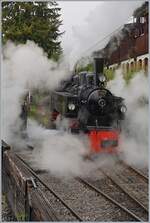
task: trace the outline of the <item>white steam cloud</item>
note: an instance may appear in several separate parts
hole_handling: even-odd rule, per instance
[[[134,9],[143,3],[137,1],[129,2],[100,2],[100,6],[91,12],[84,25],[73,28],[73,33],[74,39],[67,40],[64,44],[67,61],[62,60],[58,65],[52,61],[48,60],[42,49],[38,47],[35,43],[29,41],[24,45],[20,45],[16,46],[10,42],[3,48],[2,70],[2,138],[9,144],[16,146],[21,149],[26,147],[27,143],[32,144],[35,148],[31,154],[31,160],[40,168],[46,169],[58,174],[79,174],[86,173],[94,168],[110,161],[105,157],[101,157],[93,164],[84,161],[82,155],[89,151],[88,139],[83,135],[78,137],[61,131],[47,130],[30,119],[28,123],[28,133],[29,137],[28,142],[21,138],[20,131],[21,121],[19,117],[21,110],[22,99],[28,90],[35,88],[52,90],[57,87],[62,79],[69,77],[70,73],[67,62],[69,61],[72,67],[76,61],[84,51],[91,46],[91,44],[109,34],[120,25],[124,24],[127,18],[132,15]],[[120,149],[122,150],[124,159],[131,163],[143,166],[147,165],[148,153],[148,107],[145,101],[148,101],[148,83],[147,79],[142,72],[135,75],[130,84],[126,86],[121,74],[121,71],[117,71],[115,79],[109,83],[110,90],[118,96],[124,97],[128,109],[127,113],[127,117],[124,128],[125,130],[122,135],[122,143]],[[63,125],[68,124],[65,119]],[[102,48],[105,44],[98,47]],[[116,9],[120,9],[115,13]]]
[[[84,135],[74,136],[63,131],[63,128],[67,128],[68,123],[66,119],[60,124],[58,120],[59,131],[47,130],[40,126],[35,121],[29,120],[28,123],[28,133],[29,137],[27,142],[21,138],[20,131],[21,120],[19,118],[21,108],[22,98],[27,91],[35,87],[41,89],[45,88],[52,90],[57,87],[60,80],[70,75],[69,72],[68,67],[62,63],[59,66],[53,62],[48,60],[41,49],[37,45],[32,42],[27,42],[27,44],[16,46],[12,43],[8,43],[4,50],[3,65],[2,73],[3,81],[2,85],[3,89],[3,138],[8,143],[22,149],[27,147],[27,144],[31,144],[35,148],[31,154],[31,161],[33,161],[37,167],[51,171],[56,174],[62,175],[63,174],[68,175],[73,174],[73,175],[89,173],[94,168],[110,162],[110,160],[103,156],[98,158],[96,162],[92,164],[88,161],[84,162],[82,155],[88,153],[89,149],[88,139]],[[142,72],[135,75],[135,76],[128,85],[126,85],[122,75],[121,70],[118,70],[114,80],[109,82],[108,86],[111,91],[118,96],[124,97],[128,109],[127,116],[123,130],[120,148],[123,153],[123,158],[130,163],[132,163],[143,166],[147,166],[148,144],[148,83],[147,79]]]
[[[20,118],[22,100],[27,91],[35,88],[52,90],[58,86],[61,80],[67,78],[70,74],[69,70],[64,61],[58,64],[48,60],[42,49],[38,47],[35,43],[29,41],[24,45],[20,45],[16,46],[10,42],[5,46],[3,54],[2,65],[2,91],[3,95],[2,108],[2,139],[16,149],[26,153],[27,146],[31,145],[35,148],[31,154],[31,161],[35,161],[35,165],[40,168],[50,170],[54,173],[67,175],[70,174],[80,174],[81,170],[83,170],[83,163],[82,155],[88,152],[87,141],[84,136],[79,136],[79,138],[60,130],[61,131],[48,130],[38,124],[32,120],[28,120],[28,126],[27,130],[28,138],[26,139],[22,138],[20,131],[22,123]]]
[[[29,136],[33,146],[35,147],[35,149],[32,154],[32,161],[35,161],[35,166],[39,168],[48,170],[52,172],[53,173],[61,175],[80,174],[84,164],[82,156],[86,153],[86,139],[85,141],[76,136],[74,136],[63,131],[53,130],[46,130],[42,127],[38,125],[31,120],[29,121],[28,132]]]
[[[128,163],[138,165],[144,167],[148,166],[148,122],[149,118],[148,113],[149,93],[148,78],[143,71],[136,73],[134,77],[133,77],[128,85],[125,82],[123,78],[122,71],[118,70],[116,73],[115,79],[109,82],[108,86],[111,91],[115,94],[124,98],[127,108],[126,120],[124,125],[123,130],[121,137],[121,142],[120,149],[123,153],[123,157]]]
[[[90,55],[93,51],[102,49],[108,42],[111,36],[111,34],[115,29],[117,33],[112,33],[118,35],[118,37],[122,34],[120,33],[118,34],[118,30],[116,30],[124,24],[128,22],[134,11],[137,7],[141,6],[144,1],[100,1],[99,4],[92,2],[85,2],[85,6],[82,1],[80,2],[59,2],[59,4],[62,9],[62,13],[64,26],[62,26],[62,30],[65,30],[66,32],[63,37],[63,45],[65,52],[66,56],[69,60],[71,67],[73,66],[76,61],[82,57]],[[86,11],[90,10],[88,16],[85,16],[85,21],[80,21]],[[109,36],[106,38],[104,37]]]
[[[70,75],[69,70],[65,62],[63,61],[58,65],[52,61],[48,60],[42,49],[37,46],[34,42],[29,41],[24,45],[20,45],[16,46],[12,43],[8,42],[4,49],[2,64],[2,84],[3,94],[2,109],[3,118],[2,116],[3,123],[3,127],[2,138],[8,141],[15,137],[11,134],[15,131],[19,131],[20,121],[19,117],[21,110],[21,105],[24,95],[31,89],[35,88],[52,90],[57,87],[62,79],[67,77]]]

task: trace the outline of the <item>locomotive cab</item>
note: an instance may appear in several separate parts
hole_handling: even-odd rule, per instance
[[[95,74],[91,73],[87,73],[86,78],[87,87],[92,87],[96,86],[96,81]]]
[[[87,71],[82,71],[84,72],[80,72],[79,75],[79,85],[82,86],[86,86],[87,85],[86,80]]]
[[[79,77],[80,76],[76,75],[74,76],[73,77],[73,83],[75,86],[79,86]]]

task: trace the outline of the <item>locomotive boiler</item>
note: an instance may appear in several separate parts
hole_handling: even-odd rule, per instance
[[[51,93],[51,98],[52,120],[55,121],[59,115],[62,119],[68,119],[69,121],[68,130],[74,133],[78,133],[82,132],[88,135],[90,142],[91,148],[91,152],[114,152],[118,148],[119,142],[119,137],[121,130],[122,122],[125,118],[126,107],[124,103],[124,98],[113,95],[105,86],[106,84],[106,78],[103,73],[104,63],[104,58],[95,58],[94,61],[95,73],[82,72],[78,74],[73,75],[69,80],[65,81],[61,84],[60,88],[55,91]]]

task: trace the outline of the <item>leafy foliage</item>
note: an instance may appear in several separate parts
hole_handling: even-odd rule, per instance
[[[115,71],[112,69],[104,69],[104,74],[106,75],[107,81],[112,80],[114,79],[115,75]]]
[[[52,0],[48,2],[16,2],[12,1],[8,2],[2,2],[2,40],[4,45],[8,40],[10,40],[17,44],[23,43],[24,44],[27,40],[31,40],[38,44],[41,48],[42,47],[47,54],[49,58],[54,58],[52,59],[57,60],[62,52],[60,44],[62,42],[58,40],[62,33],[60,33],[59,28],[62,23],[60,19],[60,9],[55,1]]]
[[[133,16],[138,17],[139,17],[143,16],[147,14],[149,10],[149,3],[150,2],[146,1],[141,5],[143,6],[139,7],[134,11]]]
[[[94,67],[92,63],[87,64],[86,66],[82,66],[82,65],[77,68],[76,69],[77,74],[79,72],[85,71],[89,72],[93,72],[94,71]]]
[[[132,78],[136,75],[136,71],[129,71],[124,74],[124,79],[126,82],[128,84]]]

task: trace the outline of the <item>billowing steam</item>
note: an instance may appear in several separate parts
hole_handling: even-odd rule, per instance
[[[63,41],[63,46],[66,55],[69,60],[70,65],[73,66],[81,57],[85,57],[90,55],[94,51],[102,49],[108,42],[111,37],[111,33],[117,37],[118,41],[124,36],[120,31],[118,34],[118,28],[122,26],[123,28],[123,24],[127,23],[129,19],[132,15],[134,10],[138,7],[141,6],[144,1],[107,1],[93,2],[95,1],[87,2],[61,2],[60,0],[59,4],[62,9],[64,26],[62,26],[62,30],[68,31],[64,34]],[[85,16],[85,19],[82,23],[81,19],[88,10],[89,8],[89,12],[88,16]],[[117,46],[112,46],[111,49],[112,51]]]
[[[123,153],[123,156],[126,161],[132,164],[143,166],[147,166],[148,164],[148,113],[149,93],[148,79],[145,75],[143,71],[136,73],[135,75],[128,85],[125,82],[121,70],[117,70],[116,76],[114,80],[109,82],[108,86],[113,93],[124,98],[127,108],[126,120],[124,124],[123,131],[121,137],[121,143],[120,148]]]
[[[21,119],[19,117],[21,110],[21,105],[23,96],[28,90],[36,87],[42,89],[43,87],[52,90],[58,86],[60,80],[67,77],[69,73],[67,66],[62,63],[59,66],[53,62],[48,60],[41,49],[37,45],[32,42],[29,42],[25,45],[14,46],[12,43],[8,43],[4,50],[2,76],[3,80],[2,84],[3,90],[3,136],[2,138],[12,145],[14,145],[21,149],[26,148],[28,143],[35,147],[32,153],[31,160],[35,162],[35,165],[41,168],[50,170],[55,173],[64,174],[81,174],[89,171],[97,165],[101,165],[107,162],[107,159],[103,157],[103,159],[99,158],[95,164],[91,164],[83,160],[82,155],[87,153],[89,150],[88,139],[84,136],[74,136],[63,131],[67,126],[69,121],[65,120],[60,124],[59,119],[57,125],[60,131],[52,130],[47,130],[40,126],[35,121],[29,120],[28,123],[28,140],[22,139],[20,132]],[[123,158],[127,160],[128,162],[144,166],[147,165],[148,153],[148,83],[147,79],[142,72],[135,75],[135,76],[128,85],[126,85],[122,75],[121,70],[118,70],[114,80],[109,82],[108,86],[113,93],[117,95],[125,98],[125,102],[128,107],[126,120],[124,124],[123,133],[121,137],[121,144],[120,148],[123,153]]]
[[[22,121],[20,118],[21,106],[24,96],[28,90],[31,90],[35,88],[52,90],[58,86],[61,80],[67,78],[70,74],[65,62],[63,60],[59,65],[47,59],[46,55],[44,55],[43,50],[34,43],[29,41],[24,45],[20,45],[16,46],[10,42],[5,46],[2,63],[2,90],[3,94],[2,109],[2,139],[12,146],[16,149],[25,152],[29,145],[35,148],[31,154],[31,160],[35,161],[35,165],[39,168],[42,168],[50,170],[55,173],[59,174],[63,173],[67,174],[71,173],[78,174],[83,170],[83,163],[82,155],[88,152],[88,140],[83,136],[75,137],[62,131],[67,123],[65,122],[61,124],[62,128],[59,127],[59,131],[48,130],[38,124],[32,120],[28,120],[28,126],[27,130],[28,138],[23,138],[20,132]]]
[[[40,168],[49,170],[56,174],[79,174],[86,173],[96,167],[109,162],[106,156],[100,156],[94,164],[83,160],[82,155],[87,153],[89,149],[88,139],[84,135],[74,136],[62,130],[68,126],[68,119],[60,123],[57,119],[57,126],[59,130],[48,130],[38,124],[32,120],[28,120],[28,139],[23,139],[20,133],[21,121],[20,117],[22,100],[28,90],[37,89],[41,90],[46,89],[50,91],[57,87],[62,79],[69,77],[70,73],[67,61],[71,62],[72,66],[88,47],[100,38],[101,39],[118,27],[118,25],[123,24],[128,16],[132,15],[133,10],[139,5],[138,0],[133,3],[124,3],[125,7],[121,4],[118,11],[119,15],[114,13],[120,2],[113,3],[113,8],[109,1],[106,5],[102,2],[100,7],[92,11],[88,18],[85,26],[77,27],[73,27],[73,35],[75,39],[70,42],[70,47],[68,38],[64,45],[67,43],[67,57],[65,62],[63,58],[58,64],[48,60],[42,49],[38,47],[35,43],[29,41],[25,44],[16,46],[10,42],[3,48],[2,69],[2,138],[8,143],[21,150],[27,148],[28,143],[36,148],[31,152],[31,160]],[[123,153],[123,158],[130,163],[134,163],[143,166],[147,164],[148,154],[148,83],[147,79],[142,72],[135,75],[131,82],[127,85],[122,77],[121,71],[117,71],[115,79],[108,84],[110,89],[118,96],[124,97],[128,109],[126,122],[124,124],[124,130],[121,139],[121,144],[120,148]],[[103,47],[104,42],[99,47]],[[96,48],[90,50],[97,50],[97,45]]]
[[[63,131],[53,130],[47,130],[40,126],[36,123],[31,120],[29,121],[28,132],[32,144],[35,148],[32,154],[32,161],[35,161],[35,165],[36,167],[48,170],[56,174],[64,175],[76,174],[80,174],[83,166],[83,159],[82,157],[84,153],[85,155],[86,150],[86,146],[87,140],[85,139],[80,140],[79,137],[74,136]]]
[[[18,133],[21,123],[19,116],[21,112],[21,105],[23,98],[27,91],[34,88],[52,90],[57,87],[62,79],[68,77],[70,74],[67,66],[64,61],[58,65],[52,61],[48,60],[42,49],[38,47],[35,43],[29,41],[24,45],[20,45],[16,46],[10,42],[5,46],[3,55],[2,68],[2,78],[3,100],[2,105],[3,112],[2,110],[3,118],[3,138],[9,143],[12,138],[15,137],[11,134],[17,131]]]

